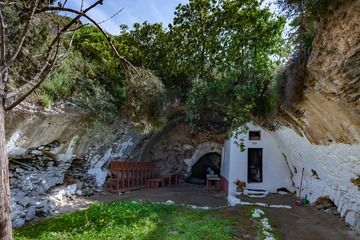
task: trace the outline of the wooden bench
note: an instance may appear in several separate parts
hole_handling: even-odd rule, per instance
[[[158,175],[158,171],[152,162],[131,162],[111,161],[109,169],[109,176],[107,180],[106,189],[111,192],[124,192],[144,188],[146,184],[147,179],[153,178]]]

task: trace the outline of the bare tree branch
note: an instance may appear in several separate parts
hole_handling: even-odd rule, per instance
[[[10,58],[2,67],[0,70],[0,74],[1,74],[14,62],[18,55],[23,45],[26,38],[26,36],[29,30],[31,21],[34,15],[39,3],[39,0],[35,0],[34,6],[32,8],[30,14],[23,30],[21,36],[20,40],[17,46],[16,46],[14,54]]]
[[[40,72],[34,77],[32,82],[34,82],[35,78],[37,79],[35,80],[39,80],[32,88],[8,106],[5,106],[5,111],[9,111],[16,107],[19,104],[25,99],[32,93],[41,85],[44,80],[46,80],[50,73],[57,59],[60,47],[60,38],[58,38],[56,46],[56,51],[55,51],[53,59],[49,60],[44,66]]]
[[[4,63],[6,59],[5,58],[6,49],[5,36],[5,24],[4,20],[1,9],[0,11],[0,64],[2,64]]]
[[[38,12],[48,12],[61,11],[74,13],[81,17],[84,17],[94,24],[101,32],[104,36],[110,45],[114,52],[118,58],[129,66],[138,74],[139,74],[137,70],[125,57],[121,56],[112,42],[110,37],[107,34],[101,27],[98,23],[86,14],[86,11],[82,12],[72,9],[68,8],[56,7],[46,7],[44,8],[39,10]]]
[[[82,24],[72,29],[70,29],[66,32],[74,32],[82,28],[83,27],[90,25],[88,24]]]
[[[110,17],[100,22],[97,23],[100,25],[110,20],[116,16],[121,12],[123,11],[123,8],[122,8],[119,10]]]
[[[61,11],[73,13],[77,14],[77,16],[71,20],[68,24],[59,31],[49,46],[45,57],[41,66],[42,66],[36,74],[30,81],[26,81],[26,83],[18,88],[13,92],[7,94],[6,99],[12,98],[19,94],[23,93],[27,88],[32,87],[28,91],[11,103],[9,106],[5,107],[5,110],[8,111],[12,109],[18,105],[39,87],[43,81],[45,81],[56,64],[56,60],[58,59],[60,40],[62,35],[67,32],[72,31],[68,29],[70,29],[74,24],[78,22],[81,17],[85,17],[87,19],[97,27],[105,37],[108,42],[116,55],[122,62],[131,67],[132,70],[139,74],[137,69],[125,58],[120,55],[112,42],[110,37],[107,34],[100,26],[100,25],[86,14],[90,9],[103,2],[102,0],[99,0],[87,8],[83,11],[79,11],[72,9],[68,8],[51,6],[42,8],[35,11],[35,14],[46,12],[56,12]],[[55,54],[52,53],[56,44],[56,50]],[[70,42],[70,47],[74,37],[74,33]]]
[[[64,34],[74,23],[78,22],[78,20],[82,17],[79,15],[74,18],[64,27],[59,31],[48,47],[45,58],[44,58],[41,69],[37,72],[33,78],[23,85],[18,88],[14,91],[6,95],[6,99],[12,98],[19,94],[23,92],[31,86],[29,83],[34,84],[34,86],[37,86],[37,81],[44,81],[40,78],[45,75],[44,74],[45,70],[46,71],[49,64],[53,49],[60,39],[63,33]],[[99,0],[84,10],[84,13],[90,10],[102,2],[102,0]],[[36,13],[43,12],[45,12],[40,10]],[[28,94],[23,94],[26,95]]]

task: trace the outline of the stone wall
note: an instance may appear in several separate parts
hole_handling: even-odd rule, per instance
[[[17,111],[8,116],[6,120],[7,132],[7,145],[10,163],[10,181],[12,197],[13,219],[13,226],[18,227],[34,219],[51,215],[64,200],[72,195],[84,196],[93,194],[93,192],[102,190],[107,174],[109,160],[125,160],[136,159],[141,145],[142,136],[131,132],[131,125],[124,120],[111,126],[110,132],[105,132],[92,126],[87,114],[78,109],[64,107],[49,111]]]

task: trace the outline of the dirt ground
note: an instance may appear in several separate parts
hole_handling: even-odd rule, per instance
[[[354,232],[350,230],[339,216],[329,212],[320,211],[313,207],[309,206],[305,206],[299,207],[294,205],[294,199],[292,196],[270,195],[268,197],[259,199],[249,198],[242,196],[240,200],[248,202],[261,202],[269,204],[291,205],[292,209],[285,209],[261,207],[270,221],[273,227],[281,236],[283,240],[351,240],[360,239],[360,236],[356,236]],[[208,192],[204,185],[182,184],[174,187],[151,189],[143,189],[123,194],[102,193],[98,193],[90,197],[76,200],[74,206],[64,206],[58,213],[69,212],[79,209],[85,208],[91,203],[96,201],[105,202],[109,202],[119,200],[137,200],[163,202],[171,200],[176,203],[180,203],[199,206],[218,207],[226,206],[227,203],[225,194],[214,191]],[[236,234],[237,239],[258,239],[257,227],[248,217],[248,206],[238,206],[230,208],[224,208],[219,211],[225,216],[234,216],[238,219],[239,225]]]
[[[338,215],[311,207],[310,205],[300,207],[295,205],[295,200],[293,196],[283,196],[275,194],[274,195],[270,195],[265,198],[260,198],[256,199],[243,196],[239,197],[242,201],[272,204],[290,205],[292,209],[262,208],[267,216],[270,220],[272,225],[280,234],[284,240],[325,240],[329,239],[334,240],[345,240],[360,239],[360,236],[356,236],[355,232],[350,230],[346,225],[342,218]]]

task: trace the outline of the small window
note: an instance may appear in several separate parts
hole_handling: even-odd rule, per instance
[[[261,132],[259,131],[250,131],[249,134],[249,140],[261,140]]]

